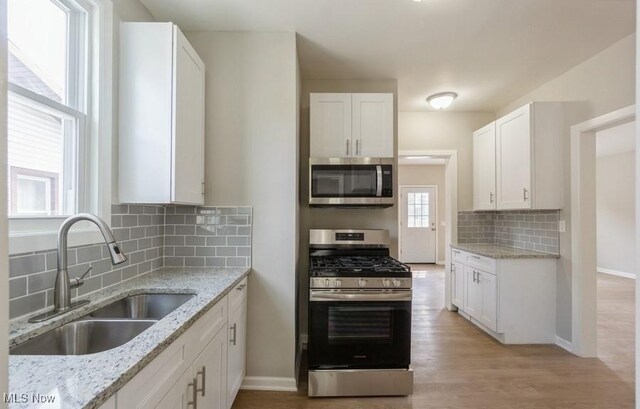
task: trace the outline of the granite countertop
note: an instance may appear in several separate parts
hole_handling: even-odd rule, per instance
[[[56,319],[40,323],[30,324],[24,319],[10,322],[10,346],[14,346],[29,339],[81,317],[98,308],[120,298],[145,292],[196,293],[195,297],[184,304],[125,345],[96,354],[73,356],[9,356],[9,390],[11,394],[33,396],[56,396],[55,407],[74,408],[97,408],[123,386],[186,330],[250,272],[250,268],[219,268],[181,267],[177,268],[163,268],[134,279],[80,298],[92,300],[90,304]],[[31,401],[27,403],[11,403],[8,408],[28,408],[39,407]]]
[[[450,247],[479,255],[495,259],[509,259],[532,258],[559,258],[559,255],[528,250],[515,248],[493,244],[473,243],[452,243]]]

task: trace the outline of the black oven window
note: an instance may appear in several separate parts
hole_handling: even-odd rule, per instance
[[[329,165],[314,165],[312,169],[312,195],[315,197],[375,197],[377,186],[377,175],[375,166],[351,166],[347,165],[343,166]]]
[[[393,312],[392,308],[377,307],[333,306],[328,308],[328,342],[333,345],[342,344],[367,343],[391,344],[393,341]]]

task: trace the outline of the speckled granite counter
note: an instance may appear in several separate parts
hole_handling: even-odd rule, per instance
[[[9,356],[9,389],[12,394],[44,395],[56,397],[55,405],[41,407],[80,408],[97,408],[118,390],[176,339],[249,273],[249,268],[189,268],[164,268],[135,279],[83,297],[91,300],[90,304],[55,320],[30,325],[24,320],[10,322],[10,345],[15,345],[78,318],[106,304],[129,295],[150,292],[196,293],[196,296],[125,345],[96,354],[75,356]],[[10,408],[31,408],[40,406],[30,403],[9,403]]]
[[[503,246],[493,244],[471,243],[452,243],[450,247],[471,253],[495,259],[508,259],[531,258],[559,258],[559,255],[546,253]]]

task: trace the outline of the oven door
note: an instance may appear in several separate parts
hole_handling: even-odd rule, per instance
[[[310,298],[309,319],[309,369],[356,369],[379,368],[408,368],[410,363],[411,335],[411,291],[406,289],[404,296],[399,297],[391,292],[384,293],[377,291],[369,294],[357,291],[333,292],[312,290]]]

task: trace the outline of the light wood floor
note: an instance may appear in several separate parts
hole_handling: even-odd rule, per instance
[[[414,295],[412,363],[415,373],[415,393],[409,397],[387,398],[306,398],[306,388],[297,393],[240,391],[232,409],[352,409],[407,409],[411,408],[438,409],[621,409],[634,408],[634,284],[632,280],[603,275],[599,275],[598,311],[599,359],[578,358],[555,346],[503,346],[455,313],[443,309],[444,277],[441,269],[430,266],[414,266]]]

